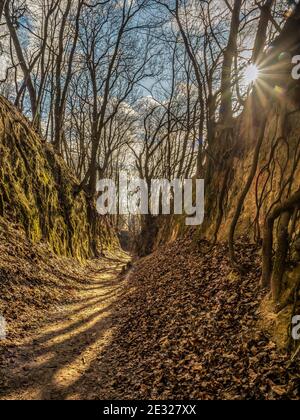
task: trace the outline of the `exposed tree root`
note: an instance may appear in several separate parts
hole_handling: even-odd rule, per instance
[[[273,299],[275,303],[278,303],[282,289],[282,280],[285,270],[285,264],[288,253],[289,245],[289,233],[288,229],[291,216],[291,211],[287,211],[283,213],[279,223],[278,236],[278,244],[276,252],[271,282],[271,286]]]
[[[252,165],[251,171],[250,172],[245,186],[238,201],[236,209],[230,228],[229,239],[228,244],[229,242],[229,248],[230,258],[233,265],[243,271],[243,268],[239,266],[235,255],[234,242],[235,231],[242,211],[245,199],[249,191],[257,171],[258,164],[261,147],[263,143],[265,136],[265,131],[267,122],[267,118],[265,117],[262,123],[258,140],[255,150]]]
[[[281,215],[286,214],[284,218],[283,224],[280,230],[278,250],[275,263],[276,271],[272,283],[274,282],[272,289],[273,289],[273,297],[276,302],[278,295],[277,297],[278,280],[280,283],[280,275],[282,279],[282,265],[286,258],[287,251],[286,246],[288,222],[290,221],[291,214],[300,203],[300,189],[289,198],[281,204],[278,204],[271,212],[266,221],[264,228],[263,251],[263,262],[262,285],[264,287],[269,287],[271,284],[273,269],[272,256],[273,258],[273,231],[275,222]]]

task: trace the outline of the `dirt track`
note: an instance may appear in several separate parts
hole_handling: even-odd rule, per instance
[[[78,294],[79,299],[76,303],[54,308],[49,314],[48,320],[41,325],[34,333],[30,333],[27,337],[14,346],[9,346],[7,353],[7,364],[4,368],[5,386],[0,392],[0,399],[34,400],[47,399],[76,399],[80,393],[76,386],[76,382],[100,355],[102,350],[108,342],[113,332],[113,326],[111,316],[111,310],[122,290],[125,279],[120,276],[120,272],[124,266],[124,260],[112,260],[106,262],[107,266],[92,274],[88,272],[88,280],[86,285],[81,285]],[[94,381],[91,377],[91,387],[95,386]]]
[[[119,276],[128,259],[112,256],[89,266],[80,273],[86,281],[79,281],[70,288],[70,295],[76,287],[73,303],[61,305],[48,313],[48,319],[42,318],[35,330],[13,339],[5,348],[4,371],[0,379],[0,396],[5,399],[147,400],[182,400],[186,399],[205,400],[264,400],[299,399],[299,361],[290,366],[290,356],[279,351],[267,332],[260,327],[260,312],[265,293],[259,286],[259,265],[255,262],[259,258],[254,245],[238,246],[238,253],[249,266],[249,272],[242,276],[234,272],[230,266],[226,244],[216,246],[204,255],[199,247],[192,241],[186,239],[165,246],[148,257],[137,262],[129,274]],[[57,282],[56,288],[63,285]]]

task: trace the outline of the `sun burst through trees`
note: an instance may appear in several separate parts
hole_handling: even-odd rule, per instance
[[[256,64],[251,64],[246,67],[244,74],[244,80],[247,85],[250,85],[254,83],[258,80],[260,73],[259,69]]]

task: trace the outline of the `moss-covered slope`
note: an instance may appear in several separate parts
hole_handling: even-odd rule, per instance
[[[26,119],[7,101],[0,96],[0,216],[23,227],[28,237],[35,243],[41,241],[47,242],[52,250],[58,255],[75,257],[80,260],[85,258],[92,257],[90,249],[90,235],[87,217],[87,201],[85,195],[81,193],[75,197],[73,193],[74,187],[78,182],[62,159],[53,153],[51,146],[43,143],[41,139],[34,131]],[[108,240],[103,232],[103,242]]]

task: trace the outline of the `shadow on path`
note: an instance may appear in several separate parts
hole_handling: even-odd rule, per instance
[[[99,356],[103,348],[107,346],[113,334],[113,324],[112,317],[115,304],[122,291],[126,278],[120,276],[125,261],[109,259],[107,268],[89,272],[86,284],[78,285],[79,291],[79,300],[75,303],[56,308],[39,330],[32,334],[17,345],[10,346],[6,365],[3,371],[4,379],[4,386],[0,391],[0,399],[32,400],[45,399],[64,399],[66,395],[66,390],[79,381],[92,364]]]

